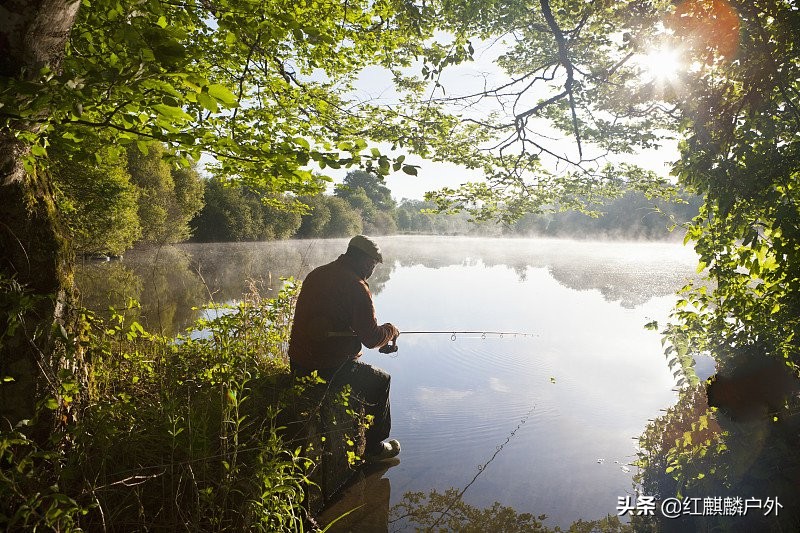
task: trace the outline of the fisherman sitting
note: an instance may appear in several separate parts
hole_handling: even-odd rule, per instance
[[[396,340],[399,330],[389,322],[378,326],[371,293],[366,281],[383,258],[380,250],[374,240],[359,234],[349,241],[347,251],[332,262],[315,269],[306,276],[297,301],[288,352],[292,372],[297,376],[308,375],[314,371],[333,388],[350,384],[353,397],[363,405],[365,414],[373,416],[373,422],[366,432],[365,461],[372,462],[393,458],[400,453],[400,446],[397,440],[383,441],[389,437],[391,423],[389,397],[390,375],[359,360],[362,344],[370,349],[378,347],[385,353],[396,349],[396,345],[388,345]]]

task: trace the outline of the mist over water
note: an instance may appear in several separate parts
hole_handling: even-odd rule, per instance
[[[522,512],[549,515],[545,524],[566,526],[579,518],[594,519],[615,513],[617,498],[631,492],[636,440],[648,421],[675,402],[674,378],[668,370],[658,333],[642,328],[651,319],[663,324],[676,300],[674,293],[695,275],[696,255],[689,249],[674,243],[568,241],[564,240],[401,236],[378,238],[386,259],[370,280],[379,322],[392,322],[402,330],[468,330],[536,333],[533,337],[458,335],[401,335],[394,357],[365,349],[364,360],[391,372],[393,436],[402,442],[401,462],[386,473],[391,485],[391,504],[398,502],[405,492],[465,487],[501,444],[501,450],[464,495],[465,502],[484,507],[496,501]],[[188,245],[128,255],[122,263],[87,264],[80,274],[86,301],[99,302],[115,283],[112,293],[120,296],[128,286],[142,300],[147,321],[174,333],[193,320],[188,308],[206,302],[210,294],[219,302],[236,299],[248,288],[248,280],[259,280],[265,295],[280,288],[280,276],[302,277],[311,269],[336,258],[346,248],[346,239],[319,241]]]

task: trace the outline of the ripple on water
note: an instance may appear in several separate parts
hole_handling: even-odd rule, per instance
[[[478,343],[448,343],[441,346],[436,365],[441,369],[430,369],[430,372],[447,372],[450,379],[439,379],[433,384],[422,384],[411,389],[410,396],[401,400],[410,409],[400,416],[396,425],[412,454],[445,453],[455,444],[475,450],[495,449],[524,419],[527,426],[537,427],[549,424],[558,418],[558,410],[552,402],[541,401],[551,385],[546,377],[546,364],[519,352],[503,352],[495,347],[504,343],[486,344],[478,339]]]
[[[529,373],[544,368],[542,359],[536,356],[535,339],[522,337],[512,338],[487,338],[470,338],[458,339],[450,344],[437,347],[442,360],[452,371],[472,375],[520,373]]]

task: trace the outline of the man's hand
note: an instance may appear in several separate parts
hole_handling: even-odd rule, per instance
[[[391,340],[396,340],[400,333],[400,332],[394,325],[390,323],[387,323],[382,325],[385,326],[383,327],[388,326],[391,330]]]
[[[387,323],[382,326],[388,326],[391,330],[391,341],[383,346],[379,348],[379,352],[386,354],[397,352],[398,348],[396,341],[397,337],[399,336],[400,332],[395,326],[390,323]]]

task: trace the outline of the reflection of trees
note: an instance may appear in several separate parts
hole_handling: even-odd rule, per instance
[[[101,263],[86,263],[77,267],[76,282],[82,296],[83,306],[104,314],[109,306],[124,309],[129,297],[142,303],[138,318],[150,329],[169,334],[176,333],[193,321],[195,313],[191,308],[206,302],[208,298],[202,280],[190,267],[190,261],[186,254],[174,246],[132,252],[124,261]]]
[[[191,268],[189,258],[180,249],[173,247],[162,247],[144,254],[143,260],[134,267],[143,280],[144,290],[140,299],[145,322],[151,327],[166,334],[178,331],[190,323],[194,317],[193,306],[205,301],[207,293],[202,281]]]
[[[566,241],[519,239],[466,239],[438,237],[425,239],[399,238],[388,240],[384,246],[387,256],[405,266],[421,265],[433,269],[454,265],[482,264],[488,267],[505,266],[513,270],[520,281],[525,281],[529,268],[546,268],[553,278],[566,287],[578,290],[599,290],[607,301],[619,301],[623,307],[632,308],[645,302],[654,297],[673,294],[684,282],[686,275],[692,272],[687,265],[671,258],[665,261],[645,256],[637,257],[635,265],[646,267],[637,269],[632,262],[626,260],[624,245],[613,243],[618,249],[605,250],[594,242],[598,253],[587,253],[587,243]],[[635,249],[636,243],[628,246]]]
[[[415,492],[406,493],[401,501],[390,509],[389,520],[393,531],[400,531],[406,529],[416,531],[451,531],[483,533],[489,531],[547,533],[565,530],[545,526],[542,522],[546,519],[546,515],[536,516],[530,513],[520,513],[510,507],[503,506],[498,502],[484,509],[469,505],[458,498],[458,489],[450,488],[443,493],[433,490],[429,493]],[[633,532],[632,526],[621,523],[618,517],[610,516],[603,519],[591,521],[577,520],[565,532],[578,533],[586,533],[597,531],[612,533]]]
[[[103,262],[86,261],[76,266],[75,281],[79,290],[81,306],[104,315],[108,308],[112,306],[118,309],[125,309],[129,297],[139,301],[142,297],[143,287],[141,278],[127,265],[119,261]]]
[[[103,313],[110,306],[124,308],[129,297],[142,303],[141,318],[150,327],[168,334],[180,331],[194,320],[196,313],[190,309],[212,301],[222,303],[238,299],[251,288],[252,283],[268,297],[281,288],[281,277],[303,278],[309,271],[338,257],[346,249],[347,239],[255,243],[186,244],[178,246],[136,250],[129,252],[122,261],[98,263],[87,262],[79,266],[76,276],[84,304],[87,308]],[[378,266],[369,281],[372,294],[379,293],[391,275],[395,265],[388,262]]]
[[[618,301],[622,307],[630,309],[642,304],[654,297],[672,294],[683,284],[683,273],[672,268],[663,269],[658,265],[656,274],[649,267],[645,272],[633,270],[611,262],[574,265],[559,264],[548,268],[549,274],[562,285],[580,291],[598,289],[606,301]]]
[[[377,266],[371,277],[368,280],[370,291],[374,296],[380,293],[396,268],[394,263],[387,262]]]
[[[312,269],[333,260],[346,250],[347,239],[316,240],[312,239],[255,243],[198,243],[129,252],[121,263],[88,263],[79,268],[78,279],[87,307],[101,311],[111,305],[124,306],[128,295],[142,301],[145,315],[153,328],[173,332],[188,325],[193,318],[190,308],[213,300],[220,303],[240,298],[254,280],[267,295],[280,288],[280,278],[290,276],[301,279]],[[620,249],[600,246],[590,252],[586,250],[587,243],[517,239],[452,238],[443,237],[378,237],[386,259],[375,271],[369,282],[372,294],[379,294],[398,265],[405,267],[420,265],[434,269],[454,265],[504,266],[512,269],[522,282],[533,268],[546,268],[559,283],[577,290],[598,289],[608,301],[618,301],[625,307],[635,306],[655,296],[671,294],[682,284],[683,273],[690,270],[682,262],[643,258],[632,264],[615,255]],[[633,264],[646,266],[637,271]]]
[[[670,532],[695,531],[800,531],[800,504],[797,500],[797,489],[800,484],[800,457],[797,452],[800,439],[799,414],[786,408],[776,417],[766,416],[743,423],[734,422],[725,415],[708,409],[704,387],[700,386],[682,389],[677,404],[649,425],[640,439],[639,463],[641,470],[637,477],[643,495],[655,496],[658,503],[668,497],[699,498],[701,507],[706,497],[756,499],[777,498],[782,507],[776,515],[764,516],[763,510],[751,508],[745,516],[722,516],[709,513],[705,516],[682,516],[676,519],[666,519],[658,515],[643,521],[637,516],[637,529]]]

